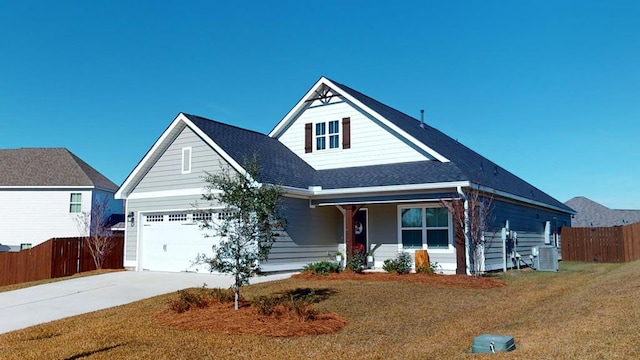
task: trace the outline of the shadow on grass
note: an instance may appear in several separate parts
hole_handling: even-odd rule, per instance
[[[288,297],[294,300],[301,300],[311,304],[314,303],[318,303],[327,300],[331,296],[337,293],[334,289],[324,288],[317,289],[309,288],[298,288],[284,291],[278,293],[278,295]]]
[[[98,349],[81,353],[64,359],[67,360],[74,360],[82,358],[91,356],[95,354],[111,350],[118,347],[123,346],[128,344],[126,343],[120,343],[122,344],[118,344]]]

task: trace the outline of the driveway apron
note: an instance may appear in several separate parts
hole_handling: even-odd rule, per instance
[[[232,277],[227,275],[186,273],[146,272],[123,271],[77,278],[6,292],[0,292],[0,334],[63,318],[121,305],[190,287],[229,288],[233,283]],[[266,276],[256,277],[252,279],[251,283],[256,283],[287,278],[292,274],[277,274]]]

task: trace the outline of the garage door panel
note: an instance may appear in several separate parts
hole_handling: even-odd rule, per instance
[[[184,271],[209,273],[209,266],[205,264],[193,265],[198,254],[205,254],[210,257],[214,255],[212,246],[218,242],[215,237],[206,237],[205,232],[201,230],[196,222],[167,214],[160,218],[157,214],[143,225],[142,270],[180,272]],[[167,221],[171,218],[179,221]]]

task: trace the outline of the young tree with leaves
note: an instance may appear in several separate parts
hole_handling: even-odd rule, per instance
[[[232,274],[235,280],[233,287],[235,295],[234,307],[237,311],[241,287],[249,284],[249,280],[259,269],[259,262],[267,259],[278,232],[284,229],[285,220],[281,213],[282,207],[280,203],[282,191],[280,186],[257,183],[259,172],[257,155],[250,160],[245,159],[242,166],[246,173],[240,173],[225,167],[217,174],[207,173],[205,177],[206,184],[202,200],[206,200],[213,206],[224,206],[219,221],[205,220],[201,228],[214,232],[208,235],[218,237],[220,242],[213,246],[214,255],[199,254],[196,263],[209,263],[211,271]],[[214,213],[209,209],[208,214]]]
[[[463,191],[463,198],[452,200],[442,200],[441,203],[452,215],[455,227],[456,238],[463,237],[468,248],[468,256],[467,258],[471,260],[469,266],[471,272],[475,277],[481,274],[485,246],[487,241],[485,234],[489,229],[491,220],[490,215],[492,210],[493,194],[483,193],[476,187],[470,187]]]
[[[79,232],[94,262],[96,269],[102,269],[104,262],[107,257],[113,250],[115,246],[113,239],[113,234],[107,223],[110,213],[108,197],[101,200],[97,199],[93,202],[90,211],[85,211],[81,213],[74,219]]]

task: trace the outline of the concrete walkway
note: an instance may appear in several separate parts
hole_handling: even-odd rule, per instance
[[[125,304],[151,297],[176,291],[185,288],[206,286],[210,288],[216,287],[229,288],[233,283],[231,276],[207,274],[121,271],[117,272],[71,279],[7,292],[0,292],[0,333],[4,333],[59,319]],[[292,274],[278,274],[266,276],[252,278],[251,284],[288,278]]]

